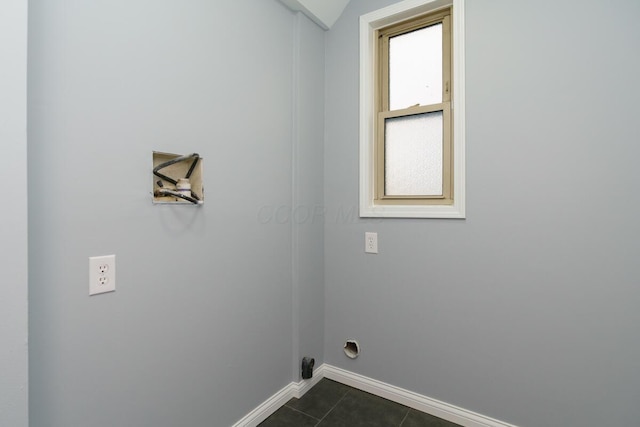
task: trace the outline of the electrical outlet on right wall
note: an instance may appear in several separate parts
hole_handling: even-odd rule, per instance
[[[365,232],[365,251],[366,253],[370,253],[377,254],[378,252],[378,237],[376,232]]]

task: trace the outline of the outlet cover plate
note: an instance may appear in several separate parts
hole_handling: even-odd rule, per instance
[[[95,295],[115,291],[116,279],[116,272],[115,255],[109,255],[105,256],[89,257],[89,280],[90,284],[89,295]]]
[[[378,236],[376,232],[365,232],[365,253],[369,253],[376,254],[378,253]]]

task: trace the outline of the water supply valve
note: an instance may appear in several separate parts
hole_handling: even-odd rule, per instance
[[[200,205],[204,203],[204,191],[202,179],[202,158],[196,153],[184,155],[157,152],[153,152],[153,173],[154,177],[153,188],[153,203],[172,203]]]

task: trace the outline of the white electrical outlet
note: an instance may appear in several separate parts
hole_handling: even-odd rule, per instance
[[[377,254],[378,252],[378,242],[377,233],[375,232],[365,232],[365,252],[368,253],[372,253]]]
[[[115,276],[116,272],[115,259],[115,255],[110,255],[106,256],[89,257],[90,268],[89,275],[90,286],[89,295],[92,295],[115,291]]]

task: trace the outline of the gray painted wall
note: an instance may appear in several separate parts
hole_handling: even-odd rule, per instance
[[[294,380],[299,381],[301,377],[300,364],[302,357],[314,357],[316,368],[322,364],[324,351],[324,189],[323,181],[324,175],[323,147],[324,139],[324,63],[324,31],[299,11],[296,15],[294,56],[297,72],[293,82],[296,88],[294,95],[294,174],[293,181],[295,186],[291,214],[288,219],[294,225],[294,270],[293,274],[294,282],[294,358]]]
[[[307,333],[306,318],[321,325],[309,327],[314,337],[322,333],[322,306],[315,306],[294,331],[293,318],[307,306],[294,300],[314,293],[307,286],[322,282],[322,262],[308,260],[318,249],[308,247],[310,238],[322,237],[322,227],[295,229],[292,222],[263,221],[264,207],[292,206],[294,195],[303,203],[322,201],[321,163],[306,176],[308,157],[317,155],[322,128],[306,116],[323,110],[323,104],[304,103],[294,139],[294,90],[301,97],[317,89],[304,86],[325,78],[315,74],[295,87],[293,78],[306,64],[294,63],[295,16],[277,1],[91,1],[93,2],[30,1],[29,92],[30,310],[31,426],[229,426],[292,381],[293,341],[299,339],[301,348],[321,354],[322,341],[315,345],[297,335]],[[198,152],[204,157],[206,201],[203,207],[151,205],[151,151]],[[88,298],[88,256],[112,254],[117,256],[117,292]],[[318,33],[303,27],[301,44],[317,45]],[[300,289],[293,288],[292,272],[299,271]],[[300,192],[313,186],[315,193],[308,201]],[[320,127],[320,133],[307,143],[305,137]]]
[[[27,136],[26,132],[27,102],[27,82],[26,78],[27,58],[27,2],[18,0],[0,2],[0,56],[2,63],[0,70],[0,143],[3,152],[0,158],[0,181],[6,190],[0,215],[0,269],[2,275],[0,295],[0,426],[26,427],[28,423],[28,368],[27,337],[28,319],[27,296],[28,292],[27,241]]]
[[[468,220],[361,220],[357,217],[358,65],[357,16],[394,2],[354,0],[333,29],[326,34],[326,101],[324,94],[324,34],[301,15],[294,15],[277,2],[115,2],[100,1],[80,6],[57,0],[30,2],[29,93],[30,393],[32,426],[110,425],[230,425],[292,380],[298,381],[299,358],[305,355],[521,426],[631,425],[640,415],[634,401],[640,380],[636,275],[638,198],[633,191],[640,174],[634,167],[638,86],[637,29],[631,24],[639,6],[630,1],[617,1],[615,7],[574,1],[530,4],[486,0],[467,2],[467,100]],[[205,158],[206,204],[200,208],[150,205],[150,158],[152,150],[201,153]],[[0,331],[13,359],[0,359],[2,368],[16,369],[16,383],[1,385],[9,397],[12,425],[26,425],[24,333],[19,328]],[[117,254],[118,292],[91,298],[87,297],[87,256]],[[12,264],[16,287],[3,288],[3,315],[26,329],[25,255]],[[18,225],[0,245],[3,254],[25,245],[25,205],[2,215]],[[363,254],[363,231],[379,232],[380,255]],[[353,362],[340,351],[346,337],[359,339],[364,352]],[[13,175],[26,173],[18,136]],[[322,108],[326,111],[322,162]],[[248,26],[233,25],[240,16]]]
[[[637,400],[640,383],[640,318],[637,256],[640,252],[640,198],[636,189],[640,178],[637,118],[640,114],[640,59],[638,55],[640,2],[627,0],[613,2],[476,0],[467,2],[467,220],[360,220],[349,214],[358,204],[358,16],[394,2],[386,0],[352,0],[345,13],[327,35],[327,76],[325,173],[327,217],[325,241],[326,317],[325,362],[521,426],[565,426],[636,425],[640,412]],[[348,360],[340,349],[346,337],[359,339],[363,352],[357,360]],[[364,231],[379,232],[379,255],[363,254]]]

